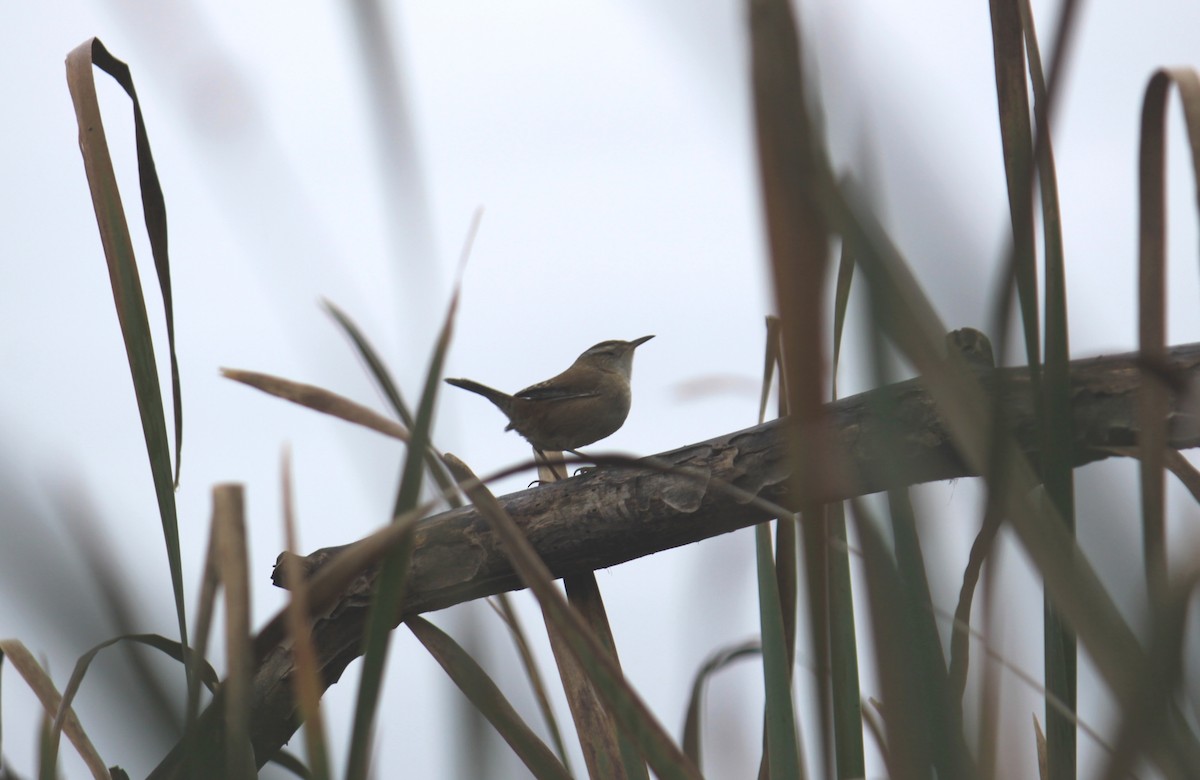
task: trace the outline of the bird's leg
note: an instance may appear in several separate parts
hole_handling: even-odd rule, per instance
[[[539,478],[530,483],[530,487],[547,483],[559,481],[567,478],[567,472],[562,452],[556,451],[544,451],[534,447],[535,461],[538,465]]]

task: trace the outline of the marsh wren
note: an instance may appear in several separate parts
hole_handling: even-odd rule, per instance
[[[481,395],[498,407],[510,420],[505,430],[515,430],[540,451],[572,451],[605,438],[618,430],[627,418],[631,403],[630,378],[634,350],[654,336],[645,336],[632,341],[610,340],[595,345],[580,355],[568,369],[556,376],[510,395],[467,379],[446,378],[447,383]]]

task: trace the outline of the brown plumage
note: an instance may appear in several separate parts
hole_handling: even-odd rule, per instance
[[[510,420],[505,430],[515,430],[541,451],[569,451],[594,443],[616,432],[627,418],[631,404],[630,377],[634,349],[654,336],[646,336],[632,341],[613,340],[602,342],[585,351],[567,370],[552,378],[510,395],[468,379],[445,379],[447,383],[485,397],[500,409]]]

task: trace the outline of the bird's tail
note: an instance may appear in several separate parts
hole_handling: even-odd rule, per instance
[[[471,380],[456,378],[448,378],[444,380],[449,384],[480,395],[488,399],[507,415],[510,408],[512,396]]]

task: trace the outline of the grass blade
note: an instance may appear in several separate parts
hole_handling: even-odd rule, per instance
[[[814,488],[832,478],[830,460],[824,457],[828,436],[822,421],[823,380],[825,343],[822,330],[830,230],[822,198],[829,186],[827,162],[818,130],[808,111],[819,102],[807,91],[796,16],[790,0],[747,0],[757,158],[776,310],[781,314],[783,386],[787,401],[796,495],[814,496]],[[813,505],[803,500],[799,504],[804,545],[809,625],[816,668],[823,670],[829,667],[828,566],[828,529]],[[817,687],[819,700],[813,708],[820,715],[822,746],[832,742],[828,686],[822,678]],[[828,751],[819,753],[828,768]]]
[[[589,775],[595,778],[620,778],[631,780],[648,778],[646,762],[642,761],[636,747],[617,727],[617,723],[584,665],[570,649],[570,640],[564,633],[571,630],[546,616],[546,628],[566,696]],[[562,577],[567,601],[597,639],[620,671],[620,660],[595,575],[591,571]]]
[[[830,664],[836,777],[842,780],[862,777],[866,774],[855,614],[844,505],[837,502],[826,507],[830,529]]]
[[[803,777],[800,750],[793,705],[791,667],[789,663],[777,578],[772,554],[769,523],[755,526],[758,590],[765,690],[768,764],[772,780],[789,780]],[[778,522],[791,522],[790,518],[781,518]]]
[[[371,375],[405,426],[410,429],[414,426],[415,421],[410,410],[386,365],[366,336],[349,315],[329,300],[323,300],[323,307],[350,339],[359,355],[364,361]]]
[[[251,694],[252,660],[250,617],[250,593],[245,525],[244,491],[241,485],[221,484],[213,488],[213,526],[217,541],[217,560],[225,596],[225,635],[228,672],[222,687],[226,711],[226,778],[254,778],[257,774],[254,753],[249,741],[249,717]]]
[[[1041,362],[1033,209],[1030,184],[1033,158],[1033,141],[1030,129],[1030,109],[1026,80],[1023,34],[1017,0],[989,0],[999,117],[1009,204],[1011,234],[1013,243],[1012,268],[1016,283],[1028,364],[1033,372],[1040,370]],[[1040,383],[1035,377],[1034,384],[1036,394]]]
[[[367,367],[371,376],[407,429],[411,430],[415,423],[411,413],[384,362],[367,338],[349,316],[329,301],[324,301],[325,308],[351,340]],[[461,502],[456,492],[452,490],[453,482],[441,461],[440,453],[430,445],[426,451],[426,464],[430,474],[448,499],[451,506],[460,506]],[[471,246],[478,228],[479,214],[477,213],[467,240],[467,249]]]
[[[382,687],[383,675],[391,629],[395,624],[398,607],[402,601],[412,549],[411,533],[407,533],[404,541],[385,558],[377,583],[368,618],[362,674],[356,703],[354,723],[346,774],[347,780],[366,780],[375,716]],[[393,522],[418,505],[424,464],[429,446],[434,406],[441,378],[445,355],[449,346],[458,299],[457,290],[453,295],[430,362],[404,465],[393,515]]]
[[[697,767],[701,767],[701,741],[703,705],[703,694],[709,678],[734,662],[755,655],[761,655],[761,643],[755,640],[719,651],[707,659],[694,678],[689,699],[683,732],[682,750]]]
[[[974,594],[984,563],[993,549],[1002,519],[994,506],[990,506],[970,551],[955,612],[955,625],[969,626]],[[964,631],[955,630],[951,636],[948,680],[951,691],[961,703],[965,693],[969,663],[969,635]]]
[[[534,658],[524,630],[507,594],[503,593],[488,601],[498,612],[510,632],[547,728],[550,732],[558,758],[569,771],[570,767],[564,741],[550,701],[546,685]]]
[[[156,634],[128,634],[109,639],[94,646],[79,658],[63,692],[59,706],[53,720],[51,737],[56,746],[73,701],[93,660],[102,650],[121,642],[141,644],[158,650],[181,663],[185,663],[185,655],[194,656],[189,660],[196,670],[196,676],[211,692],[216,690],[219,680],[215,671],[207,661],[179,643]]]
[[[766,420],[767,407],[772,383],[776,367],[781,363],[781,337],[780,333],[781,321],[778,317],[772,315],[766,318],[767,333],[766,338],[766,351],[764,359],[764,368],[761,386],[758,420],[760,424]],[[780,375],[780,406],[786,403],[786,388]]]
[[[839,780],[862,777],[866,774],[854,601],[847,538],[844,504],[839,502],[826,506],[830,543],[829,553],[830,651],[831,694],[835,768]],[[835,289],[834,314],[834,335],[831,374],[831,399],[838,399],[837,384],[841,345],[855,265],[854,258],[847,243],[843,241]]]
[[[583,664],[572,651],[565,632],[571,630],[560,625],[543,612],[547,633],[590,777],[629,780],[646,777],[645,763],[639,759],[637,751],[619,731],[613,717]],[[594,573],[582,572],[563,576],[563,582],[567,603],[582,619],[602,644],[619,670],[620,662]],[[538,464],[538,477],[543,482],[555,482],[568,478],[563,452],[544,452],[534,448],[534,457]]]
[[[1143,650],[1098,577],[1048,502],[1037,502],[1030,496],[1036,481],[1028,462],[1017,450],[1009,434],[984,437],[980,423],[990,418],[978,380],[951,365],[959,361],[940,356],[935,345],[944,340],[940,323],[903,262],[866,211],[836,192],[832,201],[837,219],[853,244],[858,263],[872,289],[887,306],[880,309],[884,329],[921,374],[931,392],[964,460],[978,473],[987,473],[989,454],[994,448],[1005,482],[991,485],[998,503],[1045,582],[1047,591],[1088,649],[1101,676],[1120,701],[1128,701],[1137,687],[1131,671],[1142,668]],[[1179,728],[1170,733],[1182,748],[1190,751],[1198,746],[1195,735]],[[1182,715],[1172,714],[1172,724],[1177,724]]]
[[[447,465],[503,543],[506,551],[526,586],[532,590],[548,619],[560,625],[572,651],[576,655],[621,728],[632,737],[660,780],[700,777],[697,769],[683,754],[623,678],[617,665],[597,638],[554,586],[551,574],[523,534],[489,490],[478,480],[466,465],[451,455],[445,455]]]
[[[53,739],[53,728],[50,721],[62,706],[62,699],[49,675],[19,640],[0,640],[0,661],[8,660],[26,682],[41,703],[45,714],[41,756],[53,760],[57,755],[57,741]],[[62,729],[83,760],[94,778],[98,780],[108,780],[109,774],[105,764],[88,738],[73,710],[67,707],[62,718]]]
[[[1165,362],[1166,173],[1166,110],[1171,84],[1178,86],[1190,146],[1194,185],[1200,189],[1200,78],[1193,69],[1159,69],[1151,78],[1144,95],[1139,152],[1139,346],[1147,368],[1140,398],[1142,515],[1146,574],[1152,598],[1164,592],[1166,580],[1164,506],[1164,452],[1166,448],[1167,388],[1160,378]]]
[[[233,369],[221,368],[223,376],[266,393],[367,428],[407,443],[411,436],[408,428],[342,396],[322,388],[262,373]]]
[[[174,487],[178,472],[182,425],[178,372],[174,349],[174,331],[169,276],[167,268],[165,212],[139,104],[128,67],[108,53],[99,40],[93,37],[76,48],[67,57],[67,78],[79,128],[79,140],[135,390],[166,546],[181,642],[188,644],[183,582]],[[143,205],[164,299],[172,374],[172,392],[175,405],[176,471],[173,479],[164,409],[147,314],[129,232],[103,128],[92,68],[94,64],[113,76],[133,100]],[[190,685],[191,667],[186,667]]]
[[[429,621],[418,616],[405,621],[407,626],[476,707],[496,729],[536,778],[559,778],[567,780],[571,777],[565,767],[524,722],[493,681],[465,650]]]
[[[1074,474],[1070,459],[1073,439],[1069,366],[1070,358],[1062,226],[1049,115],[1049,100],[1032,12],[1028,0],[1018,0],[1034,100],[1034,114],[1039,134],[1036,150],[1042,209],[1042,227],[1044,236],[1045,354],[1042,479],[1048,497],[1072,534],[1075,528]],[[1077,666],[1077,643],[1074,634],[1048,602],[1045,608],[1045,651],[1047,670],[1058,670],[1047,674],[1048,689],[1067,701],[1073,714],[1076,707]],[[1058,715],[1047,712],[1050,771],[1072,777],[1077,773],[1074,758],[1075,728]]]
[[[272,763],[290,772],[294,775],[302,780],[314,780],[315,776],[303,762],[294,755],[281,749],[271,760]]]
[[[895,562],[886,550],[879,528],[860,501],[854,501],[852,515],[862,548],[872,622],[877,647],[887,648],[887,653],[875,653],[883,696],[882,705],[876,708],[883,714],[883,732],[886,736],[887,766],[891,777],[916,778],[933,776],[934,756],[929,722],[925,716],[936,703],[925,701],[922,679],[925,670],[920,662],[915,642],[910,641],[914,627],[910,624],[911,612],[905,598],[905,587]]]
[[[308,598],[308,583],[299,570],[299,562],[295,555],[297,547],[293,503],[292,474],[290,453],[285,452],[282,473],[283,514],[286,550],[291,554],[282,563],[287,569],[286,575],[290,588],[290,599],[286,610],[289,633],[292,641],[296,672],[296,700],[303,721],[309,771],[312,780],[329,780],[331,773],[320,700],[322,690],[312,637]]]

